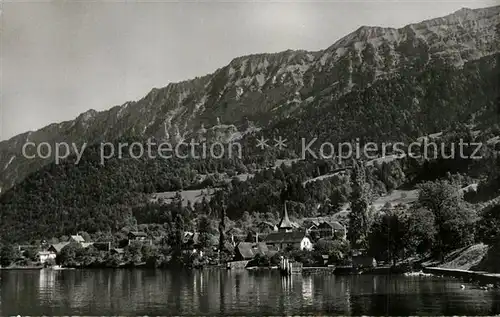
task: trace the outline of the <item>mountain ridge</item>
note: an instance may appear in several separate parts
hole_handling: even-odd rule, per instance
[[[29,131],[0,142],[0,188],[4,191],[52,160],[27,160],[20,155],[22,146],[25,142],[73,142],[77,143],[111,141],[130,135],[146,138],[150,137],[176,142],[196,134],[205,135],[208,127],[220,138],[227,140],[246,131],[239,130],[249,122],[257,129],[267,127],[311,107],[316,107],[328,100],[334,102],[354,88],[365,89],[378,80],[383,80],[407,70],[419,71],[431,62],[442,62],[461,67],[469,61],[500,52],[500,40],[496,35],[500,22],[500,6],[478,9],[461,9],[449,15],[407,25],[400,28],[388,28],[363,26],[338,40],[331,46],[319,51],[289,50],[276,53],[262,53],[236,57],[224,66],[207,75],[167,85],[161,88],[154,88],[138,101],[130,101],[103,111],[88,110],[72,120],[51,124],[36,131]]]

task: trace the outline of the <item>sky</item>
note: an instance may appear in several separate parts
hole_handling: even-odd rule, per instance
[[[163,87],[170,83],[205,75],[227,64],[235,57],[256,53],[277,52],[292,49],[318,50],[326,48],[342,37],[363,25],[390,27],[399,27],[424,20],[449,14],[463,7],[474,8],[498,5],[500,0],[450,1],[276,1],[99,1],[44,1],[2,0],[1,5],[0,52],[0,141],[26,131],[39,129],[51,123],[69,120],[90,109],[103,110],[143,97],[154,87]]]

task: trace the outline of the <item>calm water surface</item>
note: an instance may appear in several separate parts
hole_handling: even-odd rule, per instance
[[[161,270],[107,270],[28,271],[0,271],[0,315],[204,315],[313,315],[491,315],[500,313],[500,292],[496,290],[485,291],[466,283],[466,289],[461,289],[459,280],[431,277],[375,276],[352,276],[314,275],[283,278],[276,272],[223,271],[211,270],[188,272],[177,272]]]

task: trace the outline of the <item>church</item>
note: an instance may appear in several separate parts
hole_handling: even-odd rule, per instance
[[[273,232],[267,235],[265,239],[265,243],[279,251],[284,251],[292,249],[301,250],[312,250],[313,246],[305,230],[300,230],[297,225],[290,221],[287,210],[286,203],[285,204],[284,211],[281,219],[277,226],[277,232]]]

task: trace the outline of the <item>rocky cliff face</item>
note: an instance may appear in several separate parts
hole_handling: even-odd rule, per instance
[[[390,78],[409,70],[417,72],[426,68],[429,64],[446,63],[459,68],[467,62],[500,52],[500,6],[476,10],[462,9],[448,16],[405,26],[399,29],[364,26],[343,38],[324,50],[315,52],[299,51],[289,51],[273,54],[257,54],[236,58],[227,65],[211,74],[150,91],[143,99],[114,107],[107,111],[100,112],[89,110],[71,121],[50,125],[37,131],[24,133],[0,143],[0,188],[4,191],[51,160],[27,159],[22,156],[22,147],[25,142],[73,142],[77,144],[116,140],[126,136],[133,136],[145,139],[152,137],[173,142],[186,138],[229,140],[242,137],[247,133],[294,116],[325,103],[333,103],[352,89],[363,89],[372,85],[376,81]]]

